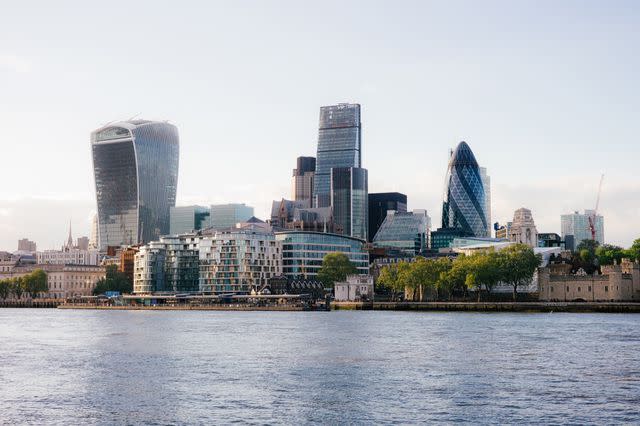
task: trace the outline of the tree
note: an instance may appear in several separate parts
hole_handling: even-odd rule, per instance
[[[0,280],[0,297],[2,300],[6,300],[10,294],[11,292],[11,281],[8,279],[3,279],[5,280]]]
[[[39,293],[48,292],[47,275],[42,269],[37,269],[32,272],[22,277],[22,284],[24,291],[28,293],[32,299],[35,299]]]
[[[496,252],[499,266],[499,276],[501,281],[513,287],[513,300],[516,301],[517,297],[517,288],[530,282],[537,268],[541,262],[541,256],[534,253],[533,249],[523,244],[516,244],[505,248],[497,253]]]
[[[598,265],[610,265],[614,263],[614,260],[618,264],[620,264],[621,260],[626,257],[630,257],[629,254],[630,250],[625,250],[621,247],[613,245],[608,244],[604,244],[601,246],[597,247],[595,251],[595,255],[598,260]]]
[[[398,292],[402,292],[403,287],[398,277],[398,265],[393,264],[383,267],[380,271],[380,273],[376,281],[377,286],[385,288],[391,291],[392,295],[392,300],[395,300],[396,296]]]
[[[446,271],[440,278],[441,286],[449,293],[449,299],[454,292],[464,292],[466,297],[467,289],[474,285],[466,278],[469,273],[470,265],[469,257],[462,254],[452,262],[448,271]]]
[[[323,260],[322,265],[318,272],[318,279],[327,286],[333,287],[334,283],[337,282],[344,281],[347,275],[356,274],[357,270],[354,264],[349,259],[346,254],[339,252],[326,254]]]
[[[594,255],[595,255],[595,251],[599,245],[599,242],[595,240],[589,239],[585,239],[580,242],[576,248],[576,251],[579,252],[586,249],[587,250]]]
[[[626,252],[628,257],[632,260],[640,260],[640,238],[634,241],[632,245]]]
[[[10,283],[11,291],[17,299],[21,298],[24,291],[23,283],[21,277],[17,277],[12,279],[11,279]]]
[[[466,261],[468,262],[467,276],[465,280],[466,287],[476,287],[478,292],[478,301],[480,301],[482,288],[486,289],[487,293],[490,295],[493,288],[500,280],[501,276],[500,263],[498,253],[493,250],[487,253],[479,253],[469,256]]]
[[[106,272],[105,277],[98,280],[92,294],[96,295],[103,294],[108,291],[116,291],[123,294],[132,292],[133,288],[132,284],[126,275],[122,272],[118,271],[116,265],[108,265],[106,268]]]

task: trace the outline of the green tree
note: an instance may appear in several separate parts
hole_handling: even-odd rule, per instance
[[[346,254],[339,252],[326,254],[323,260],[322,265],[318,272],[318,279],[327,286],[333,287],[334,283],[337,282],[344,281],[347,275],[355,274],[357,273],[357,269],[353,263],[349,259]]]
[[[470,261],[468,256],[461,254],[452,262],[449,269],[440,277],[441,287],[448,292],[449,298],[456,292],[462,292],[466,295],[468,289],[475,285],[467,278],[470,268]]]
[[[640,238],[634,241],[632,245],[626,252],[628,257],[632,260],[640,260]]]
[[[105,277],[98,280],[93,290],[93,294],[96,295],[103,294],[108,291],[116,291],[122,294],[131,293],[133,289],[133,285],[126,275],[122,272],[118,271],[116,265],[107,265],[106,270]]]
[[[493,250],[486,253],[477,253],[472,255],[467,258],[468,265],[467,276],[465,280],[466,287],[475,287],[478,292],[478,301],[481,301],[481,294],[483,287],[490,296],[493,288],[500,282],[500,267],[499,254]]]
[[[392,301],[396,299],[398,293],[403,291],[403,286],[399,279],[398,266],[397,264],[392,264],[383,267],[380,272],[375,284],[383,289],[387,289],[391,292],[392,296]]]
[[[22,284],[24,291],[28,293],[32,299],[35,299],[39,293],[48,292],[47,276],[45,272],[41,269],[37,269],[32,272],[22,277]]]
[[[4,280],[0,280],[0,297],[2,300],[6,300],[10,294],[11,292],[11,281],[8,279],[2,279]]]
[[[535,272],[541,261],[541,256],[534,253],[533,249],[523,244],[516,244],[505,248],[496,254],[499,270],[499,279],[503,282],[512,286],[513,290],[513,300],[516,301],[518,287],[528,284],[532,279]]]
[[[614,261],[619,264],[624,257],[630,257],[630,250],[625,250],[621,247],[613,245],[608,244],[604,244],[596,248],[595,252],[595,256],[598,260],[598,265],[610,265],[614,263]]]
[[[24,288],[23,284],[22,279],[21,277],[15,277],[17,278],[12,278],[10,282],[11,291],[17,299],[21,299],[23,292],[24,294]]]

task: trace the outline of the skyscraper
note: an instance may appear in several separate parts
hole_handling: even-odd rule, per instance
[[[396,192],[392,192],[388,193],[370,193],[368,196],[368,238],[372,241],[381,225],[385,221],[388,211],[405,212],[407,211],[407,195]]]
[[[573,242],[572,244],[568,244],[567,249],[574,250],[583,240],[592,239],[589,221],[589,217],[594,215],[595,234],[595,238],[600,244],[604,244],[604,220],[602,215],[595,215],[594,210],[585,210],[584,214],[581,214],[577,211],[571,214],[567,214],[561,215],[561,236],[563,240]],[[573,236],[573,238],[567,239],[567,236]]]
[[[350,167],[351,168],[332,168],[331,173],[330,202],[333,209],[334,219],[337,226],[342,228],[343,234],[364,240],[367,240],[368,225],[368,174],[366,169]]]
[[[399,212],[391,210],[388,213],[378,232],[372,240],[374,247],[383,247],[397,250],[403,253],[413,256],[423,254],[427,249],[430,230],[430,219],[426,210],[415,210],[412,212]]]
[[[459,143],[451,155],[445,180],[445,189],[442,218],[442,228],[456,228],[475,237],[490,237],[486,210],[487,206],[483,181],[481,177],[479,167],[475,157],[467,143],[463,141]]]
[[[489,227],[489,235],[490,237],[491,224],[492,226],[491,217],[491,181],[490,177],[487,173],[486,167],[480,167],[480,174],[485,194],[486,214],[486,220]]]
[[[361,135],[360,104],[342,104],[320,107],[319,131],[313,194],[315,207],[326,207],[330,206],[331,174],[331,168],[361,168]]]
[[[206,207],[194,205],[188,206],[171,207],[170,212],[170,234],[175,236],[176,235],[188,233],[206,228],[209,224],[210,209]]]
[[[137,244],[155,240],[161,235],[169,233],[169,209],[175,205],[178,174],[179,152],[179,140],[177,127],[169,123],[143,120],[132,120],[124,122],[111,123],[91,133],[91,141],[98,215],[98,243],[101,250],[109,246],[115,246]]]
[[[297,157],[297,167],[293,170],[292,187],[292,191],[293,201],[301,201],[305,203],[305,207],[312,207],[313,189],[314,180],[316,165],[316,161],[315,157]]]

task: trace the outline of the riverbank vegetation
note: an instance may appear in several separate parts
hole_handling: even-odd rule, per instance
[[[40,293],[48,292],[47,275],[42,269],[37,269],[32,272],[23,276],[7,278],[0,280],[0,299],[5,300],[11,296],[19,300],[24,294],[28,294],[33,299],[37,298]]]

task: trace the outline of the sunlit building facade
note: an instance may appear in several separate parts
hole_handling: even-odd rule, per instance
[[[417,255],[424,254],[428,248],[428,242],[430,231],[430,218],[425,210],[415,210],[412,212],[401,212],[389,211],[384,221],[373,239],[373,243],[374,247],[381,247],[394,249],[408,255]]]
[[[179,140],[177,127],[169,123],[143,120],[133,120],[124,122],[112,123],[91,133],[91,142],[98,215],[98,240],[100,249],[104,250],[108,246],[130,245],[152,241],[169,232],[170,208],[175,205],[178,175],[179,153]]]
[[[575,250],[582,240],[592,239],[589,217],[592,217],[594,221],[595,235],[595,240],[602,244],[605,242],[604,237],[604,219],[602,215],[597,214],[592,210],[586,209],[583,215],[576,211],[570,214],[565,214],[561,215],[561,236],[564,241],[572,241],[571,246],[566,249]]]
[[[462,141],[452,153],[445,180],[445,189],[442,218],[442,228],[455,228],[476,237],[490,237],[490,230],[486,211],[487,207],[484,185],[478,164],[474,155],[467,143]]]

